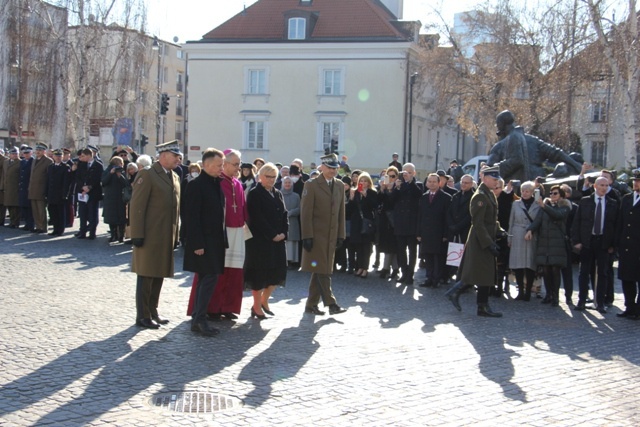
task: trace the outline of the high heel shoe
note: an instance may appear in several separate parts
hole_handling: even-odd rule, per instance
[[[260,315],[256,313],[253,307],[251,309],[251,318],[256,318],[260,320],[263,320],[267,318],[266,315]]]
[[[275,314],[273,312],[266,308],[265,307],[263,304],[261,307],[264,313],[269,314],[267,315],[274,316]]]

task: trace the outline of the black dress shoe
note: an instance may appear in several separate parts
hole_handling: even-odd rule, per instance
[[[552,300],[551,296],[548,295],[544,297],[541,302],[543,304],[548,304],[552,302]]]
[[[214,336],[218,335],[220,331],[218,329],[209,327],[206,323],[207,322],[201,322],[197,323],[193,322],[191,326],[191,331],[199,333],[205,336]]]
[[[574,308],[575,311],[584,311],[586,307],[585,306],[585,302],[581,301],[579,301],[577,305]]]
[[[433,282],[429,279],[428,279],[423,282],[423,283],[418,286],[420,287],[429,288],[433,287]]]
[[[231,312],[227,312],[229,313],[221,313],[221,317],[222,316],[228,320],[237,320],[238,318],[238,316]]]
[[[207,313],[206,318],[212,321],[221,321],[222,317],[222,314],[220,313]]]
[[[135,323],[139,326],[143,328],[150,329],[159,329],[159,325],[154,322],[150,319],[140,319]]]
[[[630,312],[627,310],[624,311],[620,313],[617,313],[616,316],[621,318],[625,318],[630,316]]]
[[[76,237],[78,239],[86,239],[86,235],[81,234],[77,234]]]
[[[158,316],[156,316],[152,317],[152,318],[154,322],[160,325],[165,325],[169,323],[169,320],[167,319],[163,319]]]
[[[605,306],[599,306],[596,308],[599,313],[602,314],[606,314],[607,312]]]
[[[336,304],[333,304],[329,306],[329,314],[334,315],[343,313],[347,311],[347,309],[341,307]]]
[[[487,304],[482,304],[484,305],[479,305],[477,311],[477,315],[483,317],[487,317],[498,318],[502,317],[502,313],[497,312],[493,312],[489,305]]]
[[[87,238],[90,240],[94,240],[96,239],[96,235],[91,235]]]
[[[325,315],[325,311],[320,310],[317,305],[316,306],[310,307],[305,307],[305,313],[308,313],[316,315]]]
[[[263,312],[271,316],[274,316],[274,313],[268,309],[263,305],[262,306],[261,305]]]

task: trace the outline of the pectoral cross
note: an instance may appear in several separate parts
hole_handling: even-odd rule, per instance
[[[236,210],[237,206],[236,204],[235,197],[233,197],[233,204],[232,206],[235,214],[237,212]]]

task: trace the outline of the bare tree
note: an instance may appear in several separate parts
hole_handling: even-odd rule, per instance
[[[604,57],[611,78],[614,94],[619,102],[615,104],[622,111],[623,125],[624,157],[629,168],[637,168],[637,123],[639,115],[639,98],[640,64],[638,24],[638,15],[636,11],[636,0],[628,0],[627,5],[628,9],[624,21],[617,24],[613,18],[606,18],[613,3],[602,0],[581,0],[588,6],[591,23],[596,32],[600,55]]]
[[[530,133],[540,133],[545,126],[565,113],[569,92],[577,77],[566,64],[575,52],[587,45],[591,40],[587,25],[583,24],[586,8],[580,8],[575,0],[560,0],[548,6],[537,4],[517,8],[508,0],[499,0],[478,6],[475,11],[465,16],[466,31],[457,34],[436,11],[440,24],[429,28],[445,35],[446,47],[424,50],[423,62],[426,73],[433,76],[432,85],[437,100],[434,104],[442,115],[457,111],[457,121],[464,131],[476,137],[485,136],[488,142],[495,141],[495,114],[504,109],[512,109],[521,124],[528,124]]]

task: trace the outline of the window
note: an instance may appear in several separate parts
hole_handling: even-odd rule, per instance
[[[591,163],[599,165],[606,165],[607,148],[605,142],[601,141],[593,141],[591,147]]]
[[[168,71],[168,67],[164,67],[163,70],[163,75],[162,79],[164,83],[168,83],[168,76],[169,72]]]
[[[183,139],[183,122],[181,121],[176,121],[175,126],[175,139],[182,141]]]
[[[249,77],[248,88],[247,93],[252,94],[266,94],[266,71],[263,69],[253,69],[249,71]]]
[[[591,110],[592,108],[592,122],[607,122],[607,105],[605,101],[597,101],[592,103]]]
[[[252,149],[264,149],[264,128],[265,126],[264,122],[252,121],[247,123],[248,127],[247,144],[247,148]]]
[[[176,75],[176,90],[179,92],[183,92],[183,73],[179,72]]]
[[[335,148],[339,151],[343,149],[344,123],[345,112],[317,112],[316,114],[318,122],[318,131],[317,136],[316,151],[323,153],[331,151]]]
[[[176,104],[175,102],[176,108],[176,115],[179,116],[183,116],[183,100],[180,98],[176,98]]]
[[[337,70],[324,70],[323,77],[323,88],[322,95],[341,95],[342,93],[341,89],[342,75],[341,70]]]
[[[140,127],[141,131],[142,131],[146,130],[146,126],[147,122],[146,118],[143,115],[140,120]]]
[[[179,48],[176,52],[177,54],[177,58],[180,59],[184,59],[184,52],[180,49]]]
[[[268,120],[270,115],[270,111],[245,111],[241,112],[244,117],[244,148],[254,150],[266,150],[268,146]]]
[[[288,22],[289,26],[288,27],[288,40],[305,40],[306,24],[306,20],[303,18],[290,18]]]

